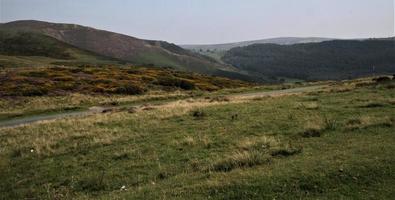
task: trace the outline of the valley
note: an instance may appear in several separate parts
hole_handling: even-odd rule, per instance
[[[0,200],[27,199],[69,200],[108,199],[235,199],[269,199],[393,199],[395,192],[395,42],[393,35],[393,20],[386,19],[393,14],[392,6],[383,1],[298,1],[252,1],[247,3],[240,1],[184,1],[180,0],[158,1],[48,1],[34,0],[28,1],[0,0]],[[302,37],[267,37],[274,36],[290,35]]]

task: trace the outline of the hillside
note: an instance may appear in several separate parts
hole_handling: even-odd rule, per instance
[[[28,20],[24,21],[17,21],[0,24],[0,30],[25,31],[32,31],[46,35],[79,48],[109,57],[127,61],[137,65],[153,65],[163,67],[172,67],[179,70],[190,71],[208,74],[211,74],[219,70],[232,71],[236,71],[232,67],[220,64],[213,60],[198,54],[183,49],[173,44],[162,41],[156,41],[144,40],[125,35],[73,24],[59,24],[39,21]]]
[[[210,51],[227,51],[233,48],[238,47],[242,47],[251,45],[256,44],[265,44],[272,43],[270,44],[288,45],[304,43],[312,43],[332,40],[334,40],[329,38],[309,37],[280,37],[278,38],[274,38],[258,40],[247,41],[231,43],[218,44],[196,45],[181,45],[181,47],[195,51],[201,51],[199,50],[205,51],[209,50]]]
[[[344,79],[369,75],[376,74],[395,73],[395,46],[393,40],[389,39],[372,39],[359,41],[355,40],[342,40],[328,41],[320,43],[313,43],[289,45],[263,44],[258,44],[242,47],[232,49],[225,54],[223,58],[224,61],[242,70],[250,71],[267,76],[293,78],[307,80],[315,80]]]
[[[22,31],[12,31],[0,30],[0,66],[5,67],[43,66],[58,65],[82,65],[86,64],[93,65],[118,65],[123,62],[119,60],[99,55],[95,53],[76,48],[66,43],[57,40],[51,37],[38,33]]]

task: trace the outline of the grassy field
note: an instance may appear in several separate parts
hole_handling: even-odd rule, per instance
[[[365,79],[338,83],[327,83],[327,87],[316,91],[297,95],[275,95],[270,97],[226,98],[190,98],[155,106],[146,106],[137,112],[123,111],[37,123],[21,127],[0,129],[0,198],[5,199],[391,199],[395,194],[393,186],[395,182],[395,136],[394,132],[395,118],[395,94],[393,81],[376,82]],[[9,112],[23,110],[27,104],[13,108],[9,104]]]

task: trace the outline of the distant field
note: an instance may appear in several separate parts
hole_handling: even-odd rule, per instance
[[[386,78],[374,80],[367,78],[351,81],[325,83],[322,89],[301,94],[289,94],[266,96],[221,96],[206,94],[156,106],[147,104],[140,109],[119,111],[38,123],[20,127],[0,129],[0,191],[3,199],[206,199],[390,199],[394,196],[395,171],[395,137],[394,133],[395,119],[395,82]],[[20,103],[17,107],[7,101],[5,108],[16,111],[27,109],[33,104]],[[217,94],[242,93],[253,89],[236,89],[232,91],[217,91]],[[88,98],[67,97],[58,101],[68,105],[69,100]],[[48,105],[54,105],[55,97],[48,97]],[[44,97],[22,97],[27,99],[38,98],[43,101]],[[95,102],[112,102],[104,98]],[[131,95],[126,101],[135,101]]]

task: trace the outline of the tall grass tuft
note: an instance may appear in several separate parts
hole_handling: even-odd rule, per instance
[[[271,162],[270,161],[270,156],[264,154],[258,151],[244,151],[240,152],[237,152],[232,155],[213,164],[210,168],[210,170],[214,171],[218,171],[227,172],[233,170],[237,168],[251,167],[265,163]]]

